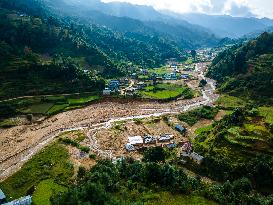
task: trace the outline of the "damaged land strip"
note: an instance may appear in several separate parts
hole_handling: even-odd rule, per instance
[[[202,92],[203,96],[189,100],[178,100],[174,102],[167,103],[130,101],[125,103],[113,102],[103,102],[91,105],[86,108],[68,111],[46,119],[42,122],[29,125],[24,125],[0,130],[0,143],[1,147],[0,154],[0,180],[2,181],[20,169],[23,164],[44,147],[55,139],[60,133],[73,130],[90,129],[102,126],[109,129],[114,122],[123,121],[127,121],[137,119],[154,117],[172,113],[177,113],[190,110],[198,107],[202,105],[212,105],[214,101],[218,99],[218,95],[214,93],[215,89],[214,82],[207,78],[208,83],[207,87]]]

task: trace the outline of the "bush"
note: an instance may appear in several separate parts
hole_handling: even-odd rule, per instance
[[[89,155],[89,158],[92,159],[96,159],[97,155],[93,153]]]
[[[201,119],[214,119],[214,118],[218,112],[218,110],[219,109],[208,106],[204,106],[200,108],[197,108],[197,109],[178,115],[178,119],[185,122],[189,125],[192,126],[196,123]]]
[[[143,161],[146,162],[164,162],[168,156],[169,155],[165,149],[161,147],[153,147],[155,148],[150,148],[145,151],[143,157]]]

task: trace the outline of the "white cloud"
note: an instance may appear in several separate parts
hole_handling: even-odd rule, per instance
[[[237,16],[249,16],[254,15],[260,17],[266,17],[273,18],[273,0],[103,0],[101,1],[106,2],[119,1],[142,5],[147,5],[152,6],[156,9],[160,10],[161,9],[166,9],[177,12],[181,13],[192,12],[198,12],[210,14],[227,14]]]

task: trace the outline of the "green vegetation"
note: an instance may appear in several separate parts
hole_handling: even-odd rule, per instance
[[[20,96],[28,96],[50,94],[84,92],[102,90],[105,83],[101,80],[92,76],[92,72],[84,72],[84,68],[80,67],[74,59],[80,56],[85,56],[86,63],[91,67],[99,65],[109,71],[114,68],[117,73],[117,68],[98,50],[91,46],[78,36],[72,30],[61,25],[55,22],[50,21],[42,16],[20,16],[16,11],[3,8],[8,6],[13,1],[1,1],[0,8],[0,27],[1,31],[0,38],[0,56],[1,76],[0,99],[14,98]],[[97,61],[88,61],[88,58],[96,58]],[[102,73],[103,77],[110,74]],[[46,61],[44,56],[48,56]]]
[[[194,95],[193,91],[190,88],[181,86],[174,84],[156,84],[158,85],[151,86],[147,86],[145,89],[145,90],[139,92],[142,97],[151,99],[164,100],[172,100],[182,96],[187,99],[189,99],[193,97]]]
[[[24,165],[23,165],[21,169],[3,182],[0,183],[0,188],[5,192],[8,197],[17,198],[33,193],[34,197],[33,202],[38,205],[42,200],[46,204],[54,191],[52,190],[61,191],[65,191],[67,186],[70,186],[70,180],[73,174],[73,165],[69,161],[69,157],[68,152],[63,145],[57,144],[59,143],[55,143],[47,147],[40,152],[36,155]],[[37,189],[35,190],[36,185]]]
[[[20,120],[17,118],[8,118],[10,119],[5,119],[1,121],[0,122],[0,127],[3,128],[7,128],[19,125],[20,124]]]
[[[273,107],[260,107],[258,108],[259,112],[259,115],[265,118],[265,122],[268,123],[273,124]]]
[[[5,118],[13,117],[19,115],[25,115],[29,114],[38,115],[43,115],[48,116],[72,109],[79,108],[83,106],[91,103],[100,99],[100,96],[95,93],[89,93],[91,94],[67,95],[60,95],[45,97],[22,98],[22,99],[8,101],[6,102],[0,102],[0,110],[2,110],[1,115],[4,119],[1,123],[0,121],[0,125],[4,125],[2,127],[9,125],[15,124],[14,121],[9,121],[5,120]]]
[[[58,184],[54,182],[55,181],[51,179],[47,179],[40,182],[36,188],[36,189],[33,195],[33,201],[34,205],[51,205],[50,200],[51,196],[55,193],[64,193],[68,191],[68,188],[64,186]]]
[[[216,102],[218,106],[223,108],[226,109],[233,109],[239,107],[245,107],[247,103],[247,101],[242,99],[238,97],[232,96],[225,94],[223,95],[221,95]]]
[[[144,199],[143,201],[146,201],[147,198],[147,202],[144,204],[151,205],[159,205],[157,204],[164,205],[171,205],[169,204],[176,205],[214,205],[218,204],[214,202],[208,200],[203,197],[192,195],[175,195],[171,194],[168,192],[158,192],[160,193],[150,194],[144,194]]]
[[[42,103],[40,104],[36,104],[32,105],[25,110],[22,110],[22,113],[26,113],[39,114],[43,114],[48,113],[46,112],[52,108],[54,104],[52,103]]]
[[[80,142],[79,144],[78,139],[74,140],[67,138],[63,138],[63,137],[59,139],[59,141],[67,145],[70,145],[77,148],[82,151],[88,153],[90,152],[90,148],[89,147],[80,145]]]
[[[211,125],[208,126],[200,128],[195,131],[195,134],[199,135],[200,134],[206,133],[212,130],[213,126]]]
[[[188,111],[189,112],[179,114],[178,117],[179,120],[182,121],[186,122],[188,125],[192,126],[196,123],[201,119],[209,119],[213,120],[217,113],[218,113],[218,110],[219,109],[208,106],[203,106],[203,107],[195,109],[196,110]]]
[[[272,150],[273,146],[273,134],[267,124],[265,124],[265,118],[261,118],[258,113],[255,115],[246,109],[240,109],[236,108],[232,114],[228,115],[218,122],[216,122],[210,127],[208,129],[198,130],[198,137],[195,139],[194,144],[195,149],[206,157],[203,168],[199,171],[219,181],[234,180],[243,177],[248,176],[252,182],[253,187],[257,190],[268,193],[272,193],[273,176],[272,173],[273,154]],[[267,172],[266,176],[263,175]]]
[[[189,204],[218,204],[209,200],[213,200],[223,205],[234,204],[247,204],[270,205],[273,201],[273,196],[264,197],[256,193],[250,180],[246,178],[242,178],[235,180],[226,182],[222,184],[216,183],[207,183],[202,181],[200,177],[190,177],[178,166],[169,164],[163,161],[158,163],[152,162],[141,162],[128,158],[114,164],[109,161],[100,161],[93,167],[89,170],[81,171],[78,175],[78,179],[77,184],[66,193],[60,194],[55,194],[51,200],[53,205],[72,204],[83,204],[87,203],[94,204]]]
[[[98,96],[89,96],[84,98],[80,98],[72,99],[73,98],[68,99],[68,101],[69,105],[73,106],[74,105],[80,105],[85,104],[90,102],[95,101],[101,98]]]
[[[257,102],[269,103],[272,102],[272,86],[273,72],[272,68],[273,64],[272,60],[273,58],[273,34],[268,33],[264,33],[256,39],[249,42],[243,45],[235,46],[225,51],[220,54],[213,60],[212,64],[209,69],[208,76],[213,78],[217,80],[220,86],[219,89],[222,92],[229,93],[233,95],[255,98]]]

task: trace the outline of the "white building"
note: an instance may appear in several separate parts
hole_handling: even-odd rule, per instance
[[[190,154],[190,158],[198,164],[201,164],[204,158],[204,157],[195,152],[193,152]]]
[[[110,95],[111,94],[111,90],[109,88],[105,88],[103,91],[103,95]]]
[[[135,151],[135,148],[132,144],[128,143],[125,145],[126,150],[130,152],[131,151]]]
[[[143,138],[140,136],[134,136],[132,137],[128,137],[128,143],[132,145],[143,145],[144,141],[143,143]]]

